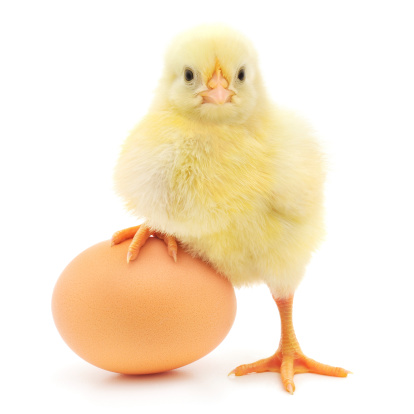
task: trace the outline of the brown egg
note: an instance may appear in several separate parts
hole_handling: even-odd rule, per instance
[[[192,257],[179,246],[177,263],[168,255],[165,243],[157,238],[150,238],[141,249],[137,259],[127,264],[126,259],[129,241],[110,247],[110,241],[104,241],[89,248],[76,257],[65,269],[56,283],[52,300],[52,310],[55,323],[63,339],[74,352],[93,365],[114,372],[129,374],[143,374],[160,372],[180,367],[197,360],[212,351],[226,336],[234,322],[236,311],[236,298],[231,283],[202,261]]]

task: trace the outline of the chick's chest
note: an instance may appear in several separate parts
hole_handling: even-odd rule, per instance
[[[170,199],[172,211],[177,215],[187,215],[195,212],[202,213],[209,218],[219,215],[245,214],[255,209],[262,199],[266,199],[271,190],[272,179],[269,166],[269,149],[254,137],[241,128],[232,128],[226,127],[219,130],[194,131],[175,143],[175,158],[171,172],[170,187]]]

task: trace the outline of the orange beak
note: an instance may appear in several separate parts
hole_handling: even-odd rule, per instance
[[[214,73],[210,80],[208,81],[207,85],[209,89],[202,92],[199,95],[203,97],[203,103],[223,104],[231,101],[232,96],[236,93],[228,89],[229,84],[225,77],[222,74],[220,66],[217,60]]]

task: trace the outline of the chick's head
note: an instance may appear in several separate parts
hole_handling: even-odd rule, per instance
[[[266,98],[258,66],[257,56],[255,50],[249,41],[238,32],[225,26],[217,25],[206,25],[189,30],[176,37],[167,51],[166,55],[164,72],[156,98],[156,102],[163,107],[179,112],[190,118],[207,121],[233,123],[239,123],[248,119]]]

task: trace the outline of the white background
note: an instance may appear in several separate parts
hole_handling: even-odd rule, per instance
[[[0,8],[1,74],[0,119],[1,217],[1,412],[15,413],[36,411],[120,413],[203,412],[232,413],[247,410],[263,413],[284,412],[374,412],[379,409],[395,412],[412,412],[413,404],[410,392],[413,384],[412,363],[413,211],[413,108],[414,84],[412,9],[409,1],[251,1],[152,1],[72,1],[2,2]],[[345,380],[308,374],[295,376],[296,392],[293,397],[283,390],[279,374],[268,373],[236,378],[226,376],[235,366],[272,355],[278,345],[280,325],[277,309],[265,287],[237,290],[238,312],[232,331],[218,348],[201,360],[175,371],[152,376],[126,377],[100,370],[83,361],[66,346],[54,326],[50,306],[53,287],[64,266],[86,247],[109,238],[115,230],[135,224],[112,191],[112,171],[120,145],[129,130],[145,113],[161,70],[163,51],[173,34],[184,28],[208,21],[224,21],[243,31],[257,45],[268,90],[276,102],[294,108],[311,120],[326,148],[331,164],[326,194],[328,238],[314,258],[295,298],[294,323],[303,351],[311,357],[355,372]]]

